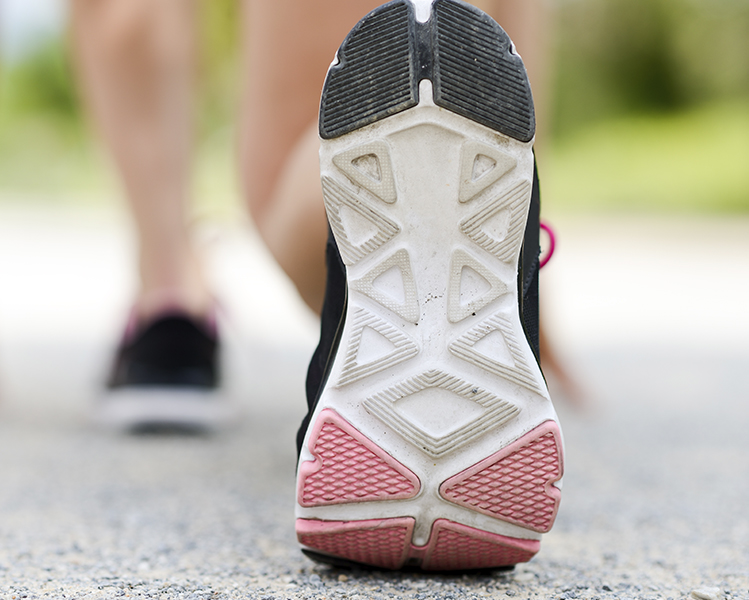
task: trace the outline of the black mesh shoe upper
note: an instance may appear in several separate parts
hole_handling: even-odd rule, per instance
[[[131,339],[124,342],[118,350],[107,386],[112,389],[128,386],[162,386],[212,389],[217,386],[219,377],[217,364],[218,342],[216,334],[187,316],[175,314],[161,317],[137,331]]]

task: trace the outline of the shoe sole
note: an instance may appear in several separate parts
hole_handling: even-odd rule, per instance
[[[192,433],[208,433],[227,428],[236,415],[220,392],[185,389],[164,389],[158,386],[144,387],[137,389],[126,389],[109,391],[96,407],[93,417],[95,423],[104,428],[116,431],[137,433],[144,432],[170,431]]]
[[[321,177],[328,219],[348,275],[347,311],[339,347],[304,439],[297,476],[296,531],[308,555],[335,564],[358,564],[387,569],[466,570],[508,567],[528,560],[538,551],[541,534],[551,529],[558,507],[563,466],[561,432],[544,380],[522,326],[518,308],[518,264],[530,201],[534,165],[532,147],[535,124],[529,86],[522,63],[505,33],[488,16],[458,0],[402,1],[388,3],[366,16],[346,38],[328,75],[321,103]]]

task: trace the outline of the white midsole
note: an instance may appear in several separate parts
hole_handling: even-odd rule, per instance
[[[220,392],[186,389],[175,389],[156,386],[148,387],[132,388],[110,391],[96,405],[93,416],[94,421],[102,426],[118,430],[127,430],[144,426],[171,425],[211,429],[227,426],[236,416],[236,408],[230,404]]]
[[[517,265],[523,235],[514,241],[508,260],[479,246],[466,235],[467,224],[491,212],[499,197],[508,197],[513,189],[524,195],[516,216],[499,211],[493,217],[500,225],[506,216],[509,230],[518,218],[525,225],[534,168],[532,144],[517,141],[434,105],[430,81],[420,82],[420,105],[334,139],[321,141],[321,174],[343,207],[331,216],[331,199],[327,198],[329,218],[349,227],[351,240],[336,238],[347,266],[349,288],[347,316],[337,355],[311,421],[324,409],[332,409],[361,433],[417,475],[422,485],[417,497],[407,500],[355,503],[296,508],[297,517],[333,520],[359,520],[405,516],[416,517],[415,544],[425,544],[434,519],[445,518],[497,534],[538,540],[538,533],[450,504],[440,497],[438,487],[447,479],[495,453],[546,421],[558,421],[541,372],[526,337],[518,315]],[[470,315],[456,305],[450,270],[451,261],[467,254],[471,268],[504,292]],[[457,190],[466,171],[461,162],[467,148],[487,148],[486,152],[516,166],[474,196],[459,202]],[[357,172],[342,172],[339,156],[347,156],[357,148],[390,154],[397,201],[389,200],[387,186],[366,186]],[[352,356],[362,351],[363,321],[403,346],[402,359],[382,370],[352,367]],[[471,332],[495,314],[494,322],[511,348],[506,367],[490,368],[471,353]],[[453,394],[468,382],[472,392],[489,391],[494,403],[507,402],[516,410],[509,418],[498,408],[493,412],[470,404],[470,391],[458,401],[447,399],[434,410],[435,394],[418,396],[418,391],[444,379],[438,394]],[[360,204],[382,213],[383,240],[397,227],[397,235],[373,250],[358,250],[370,232],[347,222]],[[412,271],[412,285],[387,289],[387,275],[391,266]],[[470,416],[483,410],[489,416],[472,431]],[[304,441],[299,463],[316,460]],[[382,290],[375,287],[371,274],[383,275]],[[380,162],[380,179],[386,184],[387,166]],[[415,292],[418,309],[415,320],[411,298]],[[392,333],[383,323],[393,326],[402,336]],[[464,189],[480,189],[469,181]]]

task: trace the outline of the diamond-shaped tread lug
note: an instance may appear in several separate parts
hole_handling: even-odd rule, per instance
[[[332,160],[335,166],[354,182],[367,190],[386,203],[394,203],[397,198],[396,186],[392,168],[389,149],[386,143],[379,140],[348,149],[334,156]]]
[[[317,506],[355,502],[401,499],[413,497],[418,493],[420,483],[416,475],[384,451],[354,428],[334,411],[327,409],[322,411],[317,419],[308,443],[309,450],[316,460],[303,462],[299,467],[298,488],[297,494],[299,504],[303,506]]]
[[[484,434],[488,431],[504,424],[519,414],[519,410],[514,404],[502,399],[488,391],[440,370],[430,370],[401,382],[364,400],[364,406],[367,411],[378,418],[404,438],[429,455],[436,458],[452,452]],[[429,389],[442,390],[453,393],[458,399],[469,400],[479,405],[482,409],[477,416],[442,434],[432,434],[417,422],[398,411],[397,402]]]
[[[546,532],[550,530],[556,515],[561,495],[559,489],[552,484],[562,478],[563,468],[560,433],[557,424],[550,421],[543,424],[498,452],[446,481],[440,487],[440,495],[451,502],[538,532]]]

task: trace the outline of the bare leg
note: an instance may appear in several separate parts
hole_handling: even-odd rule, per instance
[[[326,70],[339,43],[353,24],[379,3],[372,0],[303,2],[295,0],[253,0],[244,15],[249,31],[245,54],[248,65],[243,105],[244,116],[241,144],[242,176],[248,204],[261,235],[281,266],[296,285],[302,297],[314,311],[319,312],[322,304],[325,280],[324,251],[327,228],[318,177],[316,118],[320,91]],[[510,35],[523,59],[531,79],[538,118],[537,147],[543,144],[547,89],[547,42],[550,28],[547,0],[474,0],[474,4],[494,17]],[[559,359],[542,328],[542,358],[545,365],[562,383],[570,397],[577,398],[574,382]]]
[[[536,103],[544,104],[546,93],[547,60],[548,56],[549,14],[548,0],[473,0],[472,3],[492,16],[503,28],[508,33],[522,57],[530,78],[534,96]]]
[[[124,1],[72,0],[72,15],[75,57],[85,96],[101,134],[112,153],[123,180],[127,197],[138,233],[141,288],[136,299],[136,309],[143,319],[168,309],[177,308],[199,316],[209,309],[211,298],[190,243],[187,220],[192,142],[192,118],[195,6],[191,0],[130,0]]]
[[[243,118],[240,156],[243,184],[249,208],[261,235],[281,266],[296,285],[302,297],[313,310],[320,312],[325,281],[324,252],[327,228],[319,182],[316,124],[320,94],[326,71],[342,39],[360,18],[381,3],[377,0],[250,0],[244,14],[248,41],[244,49],[248,76],[243,98]]]
[[[244,120],[242,128],[241,153],[242,178],[249,208],[261,235],[281,266],[296,285],[302,297],[313,310],[319,313],[322,303],[325,279],[324,252],[327,228],[319,183],[316,124],[320,92],[326,71],[341,40],[358,20],[380,3],[375,0],[320,0],[313,3],[296,0],[252,0],[244,14],[248,31],[245,55],[248,66],[243,105]],[[475,3],[501,20],[523,54],[533,79],[536,71],[540,71],[543,52],[539,47],[542,0],[488,0]],[[533,88],[541,88],[541,74]]]
[[[473,4],[491,15],[506,30],[523,59],[531,82],[537,120],[535,150],[542,153],[546,138],[547,116],[549,46],[548,44],[551,31],[549,0],[471,0]]]
[[[475,0],[475,4],[493,16],[503,27],[511,37],[526,66],[531,82],[537,118],[537,126],[535,148],[537,154],[543,154],[547,136],[548,68],[548,43],[550,32],[550,11],[547,0]],[[553,377],[560,387],[566,400],[578,408],[584,406],[585,398],[581,387],[569,370],[547,333],[544,323],[544,311],[542,310],[539,330],[541,363],[545,372]]]

